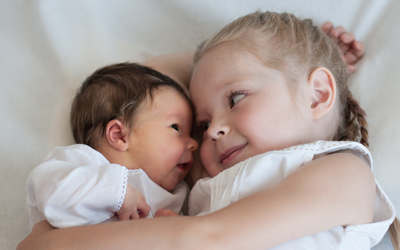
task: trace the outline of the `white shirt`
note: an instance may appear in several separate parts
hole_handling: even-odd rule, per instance
[[[109,219],[120,209],[125,196],[127,182],[142,193],[151,209],[148,217],[152,218],[159,208],[172,209],[176,214],[180,212],[188,190],[187,186],[183,183],[178,184],[176,188],[170,193],[152,181],[142,169],[130,170],[117,164],[112,164],[99,152],[86,145],[78,144],[70,146],[55,148],[46,158],[43,163],[36,167],[29,175],[26,182],[27,198],[27,203],[31,226],[43,220],[48,220],[51,225],[59,228],[93,224],[103,222]]]
[[[367,148],[360,144],[355,142],[333,142],[319,141],[314,143],[296,146],[278,151],[269,152],[255,156],[237,164],[230,168],[225,170],[213,178],[206,178],[198,181],[193,188],[190,194],[189,203],[189,215],[202,215],[216,211],[228,205],[260,190],[267,188],[281,181],[303,165],[313,159],[314,155],[348,149],[368,163],[372,170],[372,158],[370,153]],[[308,249],[306,250],[335,249],[347,250],[369,249],[377,244],[382,238],[395,218],[395,213],[393,205],[376,180],[377,190],[376,188],[375,211],[373,223],[358,225],[352,225],[345,228],[339,226],[327,231],[297,239],[272,248],[274,250]]]

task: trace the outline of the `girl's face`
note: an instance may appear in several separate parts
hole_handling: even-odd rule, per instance
[[[250,157],[272,150],[279,150],[291,146],[303,143],[304,131],[307,126],[303,107],[298,107],[293,100],[294,95],[290,90],[286,79],[280,71],[266,66],[255,56],[236,43],[228,42],[215,47],[205,54],[196,65],[191,80],[190,91],[191,97],[196,108],[196,121],[203,132],[203,141],[200,152],[202,161],[209,174],[213,177],[224,170]],[[309,105],[305,101],[303,105]]]

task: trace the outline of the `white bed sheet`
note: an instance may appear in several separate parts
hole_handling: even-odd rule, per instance
[[[53,147],[73,143],[68,120],[71,100],[76,89],[89,74],[99,67],[109,64],[124,61],[142,62],[152,56],[186,50],[193,50],[197,44],[227,23],[242,15],[258,10],[289,11],[299,16],[313,18],[319,25],[329,19],[337,25],[342,25],[355,34],[366,46],[366,55],[357,66],[357,73],[351,78],[351,89],[369,115],[371,150],[375,163],[374,174],[396,207],[400,212],[399,168],[400,152],[400,97],[400,65],[398,61],[400,56],[400,0],[288,0],[284,1],[262,0],[201,0],[112,0],[71,0],[52,1],[18,0],[12,1],[0,0],[0,74],[1,78],[0,107],[1,120],[0,127],[0,201],[0,249],[13,249],[30,232],[25,196],[25,181],[29,172],[44,159]],[[385,238],[374,250],[392,249],[389,237]]]

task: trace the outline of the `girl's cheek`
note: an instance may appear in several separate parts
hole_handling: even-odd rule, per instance
[[[200,156],[201,162],[202,162],[204,166],[208,165],[208,159],[206,151],[207,151],[207,147],[206,144],[208,143],[204,142],[203,142],[200,149]]]
[[[202,162],[204,167],[211,177],[212,177],[215,175],[212,173],[216,171],[212,169],[213,164],[212,163],[212,159],[209,148],[207,144],[207,142],[203,142],[203,143],[200,150],[200,156],[201,162]]]

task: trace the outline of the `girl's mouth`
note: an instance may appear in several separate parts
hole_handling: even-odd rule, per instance
[[[247,143],[244,144],[230,148],[220,155],[220,163],[224,165],[228,164],[232,159],[236,157],[247,145]]]

